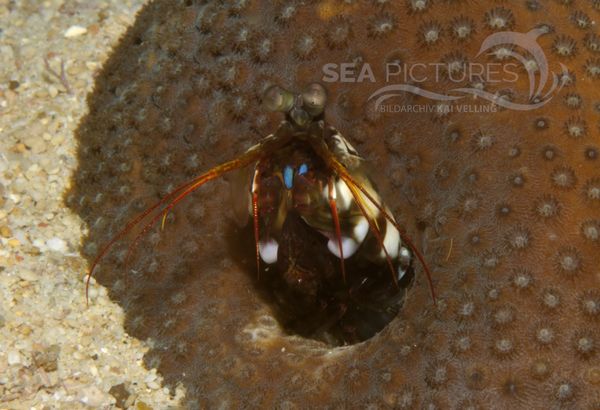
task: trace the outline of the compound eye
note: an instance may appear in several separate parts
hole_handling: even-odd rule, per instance
[[[312,116],[315,117],[319,115],[323,112],[327,100],[327,96],[325,88],[321,84],[317,83],[309,84],[302,94],[302,98],[304,105],[305,110]]]
[[[288,112],[292,107],[294,103],[294,95],[288,91],[276,85],[273,85],[266,90],[264,95],[263,102],[266,108],[271,111],[282,112]]]
[[[310,115],[305,110],[294,107],[290,112],[290,116],[293,120],[298,126],[303,127],[307,126],[310,122]]]

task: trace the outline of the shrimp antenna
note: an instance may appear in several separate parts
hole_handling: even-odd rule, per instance
[[[260,174],[258,167],[257,167],[254,172],[251,191],[252,201],[253,230],[254,234],[255,244],[255,251],[257,274],[257,278],[260,279],[260,235],[259,212],[258,204],[260,186],[259,182]]]
[[[383,251],[385,255],[386,260],[394,281],[395,285],[399,288],[398,280],[396,274],[393,264],[381,235],[381,231],[380,231],[376,221],[368,211],[362,197],[356,186],[350,184],[342,178],[350,190],[355,202],[358,206],[369,225],[371,230],[375,236]]]
[[[332,177],[328,182],[328,195],[330,210],[334,224],[334,228],[339,252],[340,266],[343,280],[345,285],[346,281],[346,273],[345,268],[344,255],[342,243],[341,230],[338,211],[337,207],[336,196],[336,192],[333,179]]]
[[[360,196],[358,191],[364,195],[384,216],[398,231],[402,239],[411,249],[416,255],[426,274],[430,291],[434,305],[437,305],[436,296],[432,280],[431,272],[423,256],[401,227],[383,206],[379,204],[364,186],[355,180],[342,163],[336,158],[324,142],[320,143],[313,142],[312,145],[315,150],[349,187],[358,205]]]
[[[259,143],[255,145],[239,157],[230,161],[221,164],[214,167],[202,174],[177,187],[163,198],[142,212],[125,225],[126,226],[111,238],[102,248],[92,263],[87,275],[86,284],[86,304],[89,300],[89,286],[91,278],[97,266],[110,250],[115,243],[121,239],[137,226],[154,213],[154,216],[145,224],[140,232],[134,240],[134,244],[160,219],[165,217],[170,210],[178,203],[194,191],[206,183],[213,180],[230,171],[247,166],[257,161],[264,156],[268,155],[289,141],[289,137],[284,134],[282,135],[271,135],[265,138]]]
[[[434,304],[437,304],[435,290],[433,284],[430,270],[423,256],[400,226],[388,212],[386,209],[381,206],[365,188],[353,179],[346,170],[346,175],[339,175],[349,186],[353,186],[361,192],[384,216],[398,231],[402,239],[411,249],[414,252],[422,266],[426,274],[430,291]]]

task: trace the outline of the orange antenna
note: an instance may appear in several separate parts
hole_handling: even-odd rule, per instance
[[[435,292],[433,285],[431,273],[425,259],[392,216],[375,199],[362,185],[355,180],[345,167],[333,154],[324,143],[320,144],[311,140],[311,144],[315,150],[323,159],[344,181],[352,192],[355,199],[357,198],[355,191],[360,191],[384,216],[398,231],[401,237],[407,244],[415,254],[423,267],[426,274],[431,294],[434,304],[437,304]]]
[[[259,231],[259,212],[258,208],[259,186],[259,171],[257,166],[254,173],[252,185],[252,204],[253,222],[254,232],[255,246],[256,258],[257,278],[260,279],[260,253],[259,242],[260,238]]]
[[[429,268],[423,256],[392,216],[380,205],[375,200],[366,189],[356,182],[346,171],[346,175],[341,177],[343,180],[359,190],[366,196],[369,200],[385,217],[389,222],[393,224],[400,234],[401,237],[415,254],[423,267],[426,274],[430,291],[434,304],[437,304],[436,297]]]
[[[148,208],[138,215],[116,234],[109,241],[101,250],[92,263],[87,276],[86,285],[86,304],[89,300],[89,284],[94,271],[99,263],[117,241],[121,239],[159,208],[160,210],[149,222],[145,224],[140,232],[136,237],[133,243],[134,246],[139,240],[157,221],[163,217],[178,203],[194,191],[206,183],[215,179],[227,172],[247,166],[258,160],[263,156],[271,152],[284,142],[285,138],[281,139],[274,138],[265,143],[256,145],[248,150],[245,154],[237,158],[214,167],[208,171],[176,188],[159,201]],[[131,245],[128,253],[128,257],[131,250]]]
[[[385,255],[387,263],[390,269],[395,284],[399,289],[397,274],[395,270],[390,256],[386,248],[380,231],[375,221],[372,217],[367,211],[364,204],[359,192],[356,187],[352,184],[348,184],[348,182],[341,176],[344,181],[350,190],[356,203],[359,207],[363,215],[366,219],[369,224],[371,230],[374,234]]]

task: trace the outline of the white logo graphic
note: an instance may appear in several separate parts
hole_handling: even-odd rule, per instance
[[[550,101],[553,94],[561,89],[564,84],[559,79],[569,71],[561,62],[561,74],[549,73],[548,61],[541,47],[537,42],[537,38],[547,32],[543,29],[537,28],[526,33],[521,33],[509,31],[500,32],[490,35],[484,40],[476,57],[485,53],[498,56],[500,52],[503,58],[512,58],[520,64],[528,76],[529,90],[527,101],[516,102],[476,87],[463,87],[453,88],[444,93],[427,90],[415,84],[424,80],[422,79],[409,78],[409,82],[388,85],[379,89],[370,96],[368,100],[373,100],[378,110],[383,102],[393,97],[401,96],[405,93],[410,93],[437,101],[456,101],[469,96],[475,96],[501,107],[514,110],[531,110],[541,107]],[[482,64],[472,64],[467,66],[467,70],[477,67],[480,73],[485,72],[490,74],[491,70],[485,71]],[[503,80],[507,82],[514,82],[518,80],[518,72],[505,72],[513,75],[512,80]],[[516,51],[518,48],[527,53],[523,54]],[[415,64],[415,66],[422,67],[426,64]],[[405,66],[405,71],[412,72],[412,67],[407,70]],[[549,85],[549,77],[553,78]],[[436,67],[436,77],[439,72]],[[514,67],[518,64],[511,63]]]

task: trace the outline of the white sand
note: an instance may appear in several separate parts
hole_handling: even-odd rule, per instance
[[[180,387],[175,398],[170,398],[155,370],[146,370],[141,360],[148,345],[125,334],[122,326],[123,311],[107,298],[105,289],[95,284],[91,286],[90,306],[86,307],[83,280],[87,267],[78,250],[85,227],[80,219],[65,208],[61,198],[76,167],[74,129],[86,111],[85,96],[92,88],[94,76],[125,28],[133,22],[135,13],[144,2],[140,0],[75,1],[63,0],[11,2],[0,0],[0,183],[0,409],[115,408],[116,398],[109,393],[110,387],[123,383],[129,393],[121,401],[136,409],[175,407],[184,391]],[[61,79],[61,62],[66,70]]]

